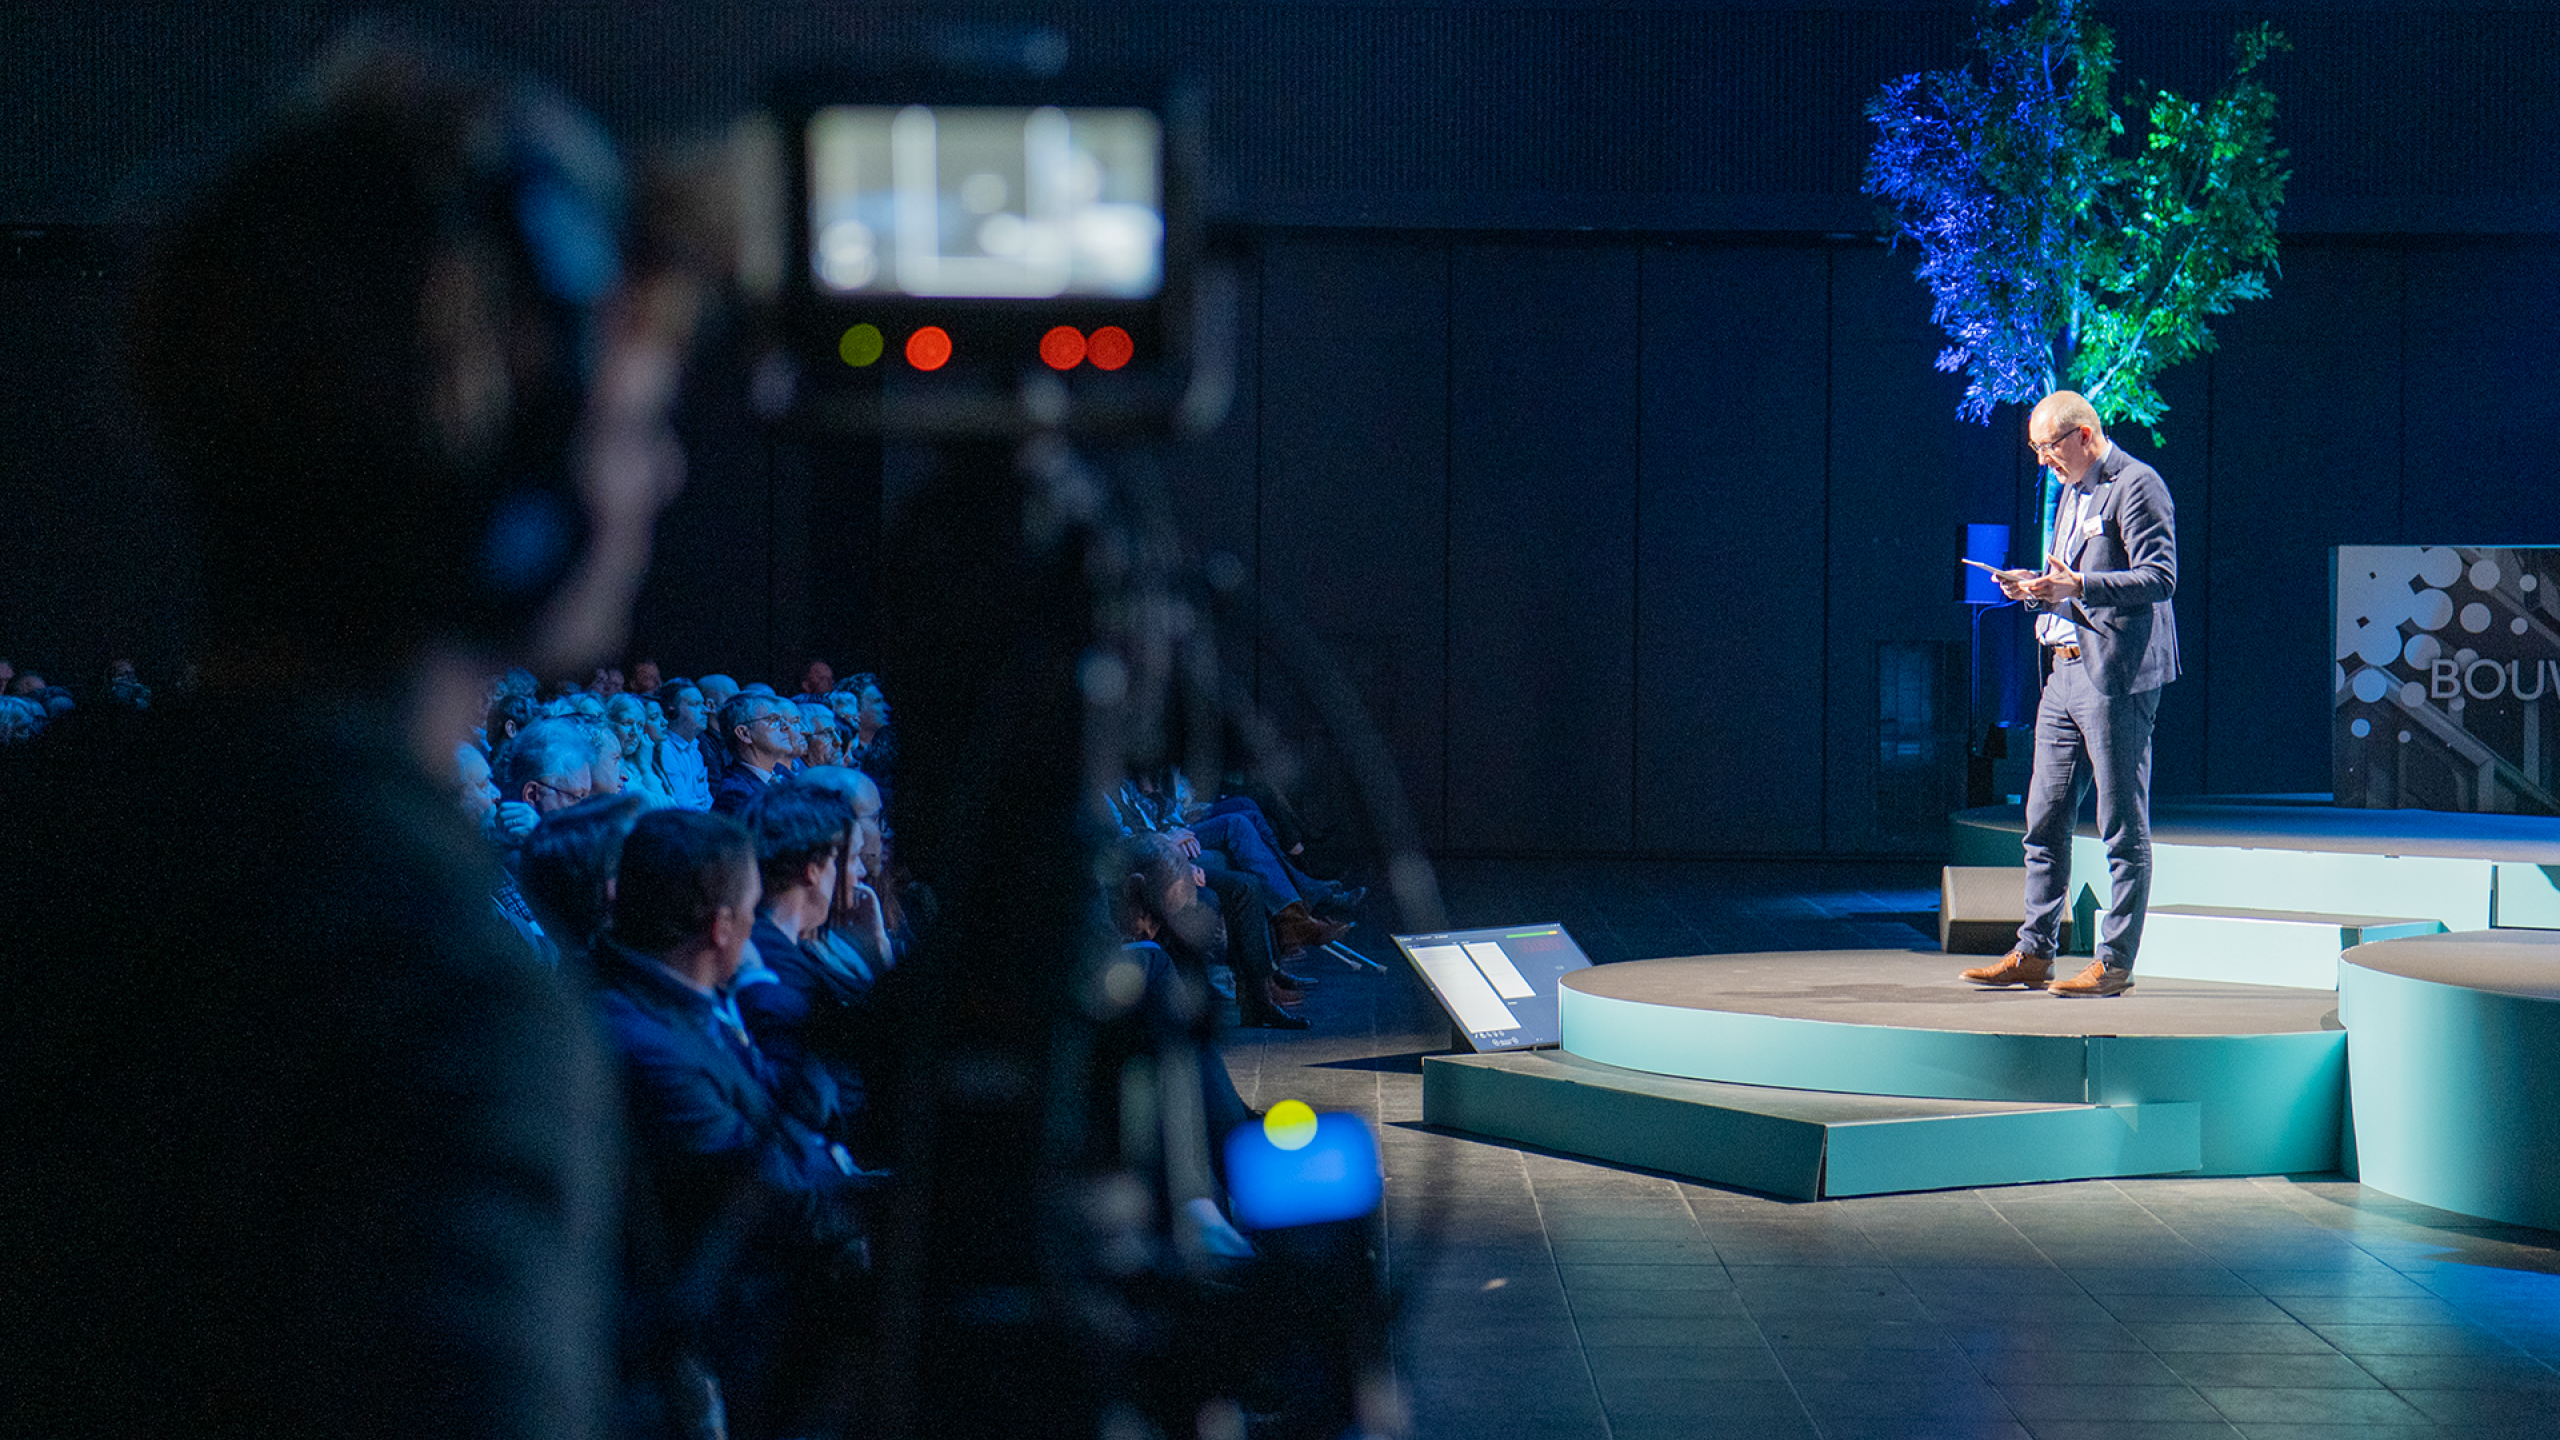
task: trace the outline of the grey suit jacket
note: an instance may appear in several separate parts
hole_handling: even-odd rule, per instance
[[[2102,695],[2127,695],[2158,688],[2177,678],[2180,672],[2172,599],[2176,587],[2177,557],[2172,500],[2158,471],[2129,455],[2119,443],[2100,463],[2089,496],[2081,502],[2070,532],[2056,537],[2056,552],[2083,580],[2083,596],[2058,608],[2073,621],[2090,673]]]

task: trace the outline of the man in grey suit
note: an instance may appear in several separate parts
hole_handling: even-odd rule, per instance
[[[2063,483],[2052,550],[2042,571],[2001,571],[2003,592],[2037,610],[2037,638],[2048,670],[2038,709],[2024,839],[2026,917],[2015,948],[1995,965],[1966,970],[1961,977],[1982,986],[2044,985],[2058,997],[2106,997],[2128,990],[2147,905],[2151,871],[2149,804],[2152,734],[2161,688],[2180,674],[2172,604],[2177,567],[2172,501],[2159,473],[2109,441],[2091,404],[2079,394],[2058,390],[2036,405],[2028,425],[2029,445]],[[2090,965],[2070,980],[2051,978],[2062,916],[2068,902],[2072,839],[2079,803],[2094,783],[2099,832],[2107,848],[2112,893]]]

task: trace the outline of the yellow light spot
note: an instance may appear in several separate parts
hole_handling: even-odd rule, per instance
[[[839,357],[849,366],[857,368],[866,367],[877,362],[886,350],[882,332],[876,326],[869,323],[859,323],[845,331],[839,342]]]
[[[1267,1112],[1263,1123],[1267,1138],[1277,1147],[1284,1150],[1298,1150],[1311,1143],[1317,1134],[1317,1116],[1310,1106],[1298,1100],[1284,1100],[1275,1105]]]

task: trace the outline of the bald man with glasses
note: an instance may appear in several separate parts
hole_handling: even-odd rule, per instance
[[[2024,843],[2026,917],[2015,948],[1994,965],[1962,971],[1962,979],[1984,987],[2041,986],[2066,999],[2116,996],[2129,989],[2147,907],[2152,865],[2148,814],[2153,732],[2161,688],[2180,675],[2173,607],[2177,565],[2173,504],[2159,472],[2110,442],[2090,401],[2071,391],[2056,391],[2038,404],[2030,416],[2027,440],[2039,463],[2062,481],[2050,552],[2042,569],[1998,572],[2003,592],[2033,610],[2045,676],[2037,714]],[[2069,980],[2052,978],[2062,917],[2069,902],[2072,841],[2080,802],[2094,788],[2099,833],[2107,849],[2111,894],[2090,965]]]

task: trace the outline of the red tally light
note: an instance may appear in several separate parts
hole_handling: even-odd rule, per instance
[[[922,371],[938,370],[949,361],[953,353],[953,343],[946,331],[937,326],[925,326],[914,332],[906,342],[905,353],[908,362],[916,369]]]
[[[1087,340],[1076,327],[1061,325],[1049,330],[1040,341],[1039,354],[1043,362],[1055,370],[1064,371],[1074,368],[1086,359],[1088,352]]]
[[[1095,330],[1086,346],[1086,356],[1097,368],[1107,371],[1115,371],[1127,365],[1134,358],[1134,343],[1128,332],[1117,326],[1106,326]]]

